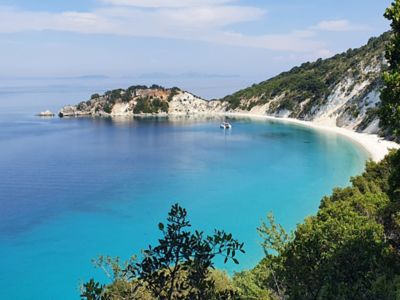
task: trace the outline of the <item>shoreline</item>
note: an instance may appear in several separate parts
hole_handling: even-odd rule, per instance
[[[134,114],[128,115],[124,114],[120,115],[108,115],[109,118],[116,118],[137,117],[141,118],[146,117],[154,117],[195,116],[216,116],[220,117],[224,116],[239,117],[243,117],[262,120],[269,120],[283,123],[292,124],[309,128],[316,130],[320,130],[341,135],[357,144],[366,151],[370,159],[376,162],[380,161],[388,154],[390,149],[400,149],[400,144],[395,142],[386,140],[376,134],[362,133],[356,132],[350,129],[308,121],[285,117],[279,117],[267,115],[242,112],[208,112],[206,113],[201,112],[192,114],[179,113],[145,114]],[[106,117],[104,116],[75,115],[73,116],[65,116],[65,118],[90,117]]]
[[[259,114],[243,113],[222,113],[218,115],[222,115],[236,117],[247,117],[257,119],[269,120],[298,125],[318,130],[322,130],[334,133],[339,134],[349,139],[363,148],[369,155],[370,159],[376,162],[380,161],[388,154],[390,149],[400,149],[400,145],[395,142],[386,140],[383,138],[375,134],[359,133],[349,129],[327,125],[319,124],[315,123],[311,121],[305,121],[292,118],[282,117],[277,117]]]

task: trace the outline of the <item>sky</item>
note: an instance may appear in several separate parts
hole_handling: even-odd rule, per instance
[[[190,73],[207,75],[269,77],[303,62],[331,56],[336,53],[365,44],[370,37],[379,35],[389,29],[389,24],[383,17],[384,9],[391,4],[389,0],[185,0],[0,0],[0,78],[68,77],[99,74],[114,77],[161,73],[177,75]]]

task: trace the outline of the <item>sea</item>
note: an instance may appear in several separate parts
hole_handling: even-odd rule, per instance
[[[277,221],[290,232],[308,216],[316,213],[322,197],[331,193],[333,187],[349,185],[350,177],[362,173],[368,154],[359,146],[341,135],[276,121],[228,118],[233,129],[225,130],[218,128],[224,117],[102,118],[41,118],[34,116],[37,112],[50,109],[56,112],[65,104],[72,104],[89,98],[91,94],[109,89],[129,86],[128,82],[114,82],[107,79],[67,79],[51,80],[43,79],[38,81],[1,81],[0,93],[0,300],[22,300],[79,299],[81,284],[93,278],[104,283],[110,282],[103,272],[93,265],[92,260],[101,255],[119,257],[124,260],[136,254],[140,257],[142,249],[155,244],[160,236],[157,223],[164,222],[171,205],[178,203],[186,209],[193,228],[212,234],[215,229],[225,230],[245,244],[246,253],[238,256],[239,265],[217,262],[217,267],[226,270],[229,274],[254,267],[264,254],[256,229],[271,211]],[[235,78],[208,81],[196,80],[180,83],[185,87],[209,98],[220,96],[235,87]]]

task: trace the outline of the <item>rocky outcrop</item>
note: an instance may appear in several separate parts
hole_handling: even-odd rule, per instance
[[[54,113],[49,110],[45,110],[47,111],[43,111],[37,114],[37,116],[42,117],[54,117],[55,115]]]

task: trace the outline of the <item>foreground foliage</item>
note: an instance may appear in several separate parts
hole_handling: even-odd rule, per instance
[[[352,187],[337,188],[330,197],[323,198],[317,215],[308,218],[298,226],[293,235],[287,234],[269,215],[268,222],[262,224],[258,231],[264,239],[263,246],[267,256],[252,270],[235,274],[234,281],[243,299],[400,299],[400,152],[393,152],[380,163],[368,162],[365,173],[360,176],[352,178]]]
[[[213,272],[214,266],[214,257],[222,256],[225,263],[231,260],[238,265],[236,254],[240,252],[244,253],[243,244],[234,239],[232,235],[218,230],[211,236],[205,236],[203,232],[187,230],[191,226],[187,218],[187,211],[178,205],[174,205],[168,215],[167,224],[160,223],[159,228],[163,236],[156,247],[149,246],[147,250],[143,251],[143,258],[140,262],[133,258],[121,267],[118,259],[100,258],[96,264],[112,275],[113,282],[107,286],[101,285],[92,279],[83,286],[82,298],[89,300],[128,299],[194,299],[231,299],[236,297],[235,289],[229,286],[226,275],[220,272]]]
[[[319,299],[400,299],[400,151],[392,151],[381,163],[367,162],[365,173],[351,179],[352,186],[344,188],[335,188],[331,196],[323,198],[317,214],[308,218],[292,233],[288,233],[276,222],[271,213],[258,229],[265,254],[264,258],[254,269],[237,273],[231,279],[223,272],[214,270],[213,260],[218,254],[237,263],[236,252],[243,252],[242,245],[229,234],[219,231],[212,236],[205,237],[201,232],[186,230],[191,226],[186,218],[186,211],[177,205],[172,208],[166,225],[160,223],[159,228],[164,236],[156,247],[147,249],[142,260],[138,260],[134,257],[121,266],[119,259],[101,258],[96,262],[113,279],[110,285],[103,285],[91,280],[83,286],[82,298],[90,300],[157,299],[265,299],[294,299],[298,300]]]

